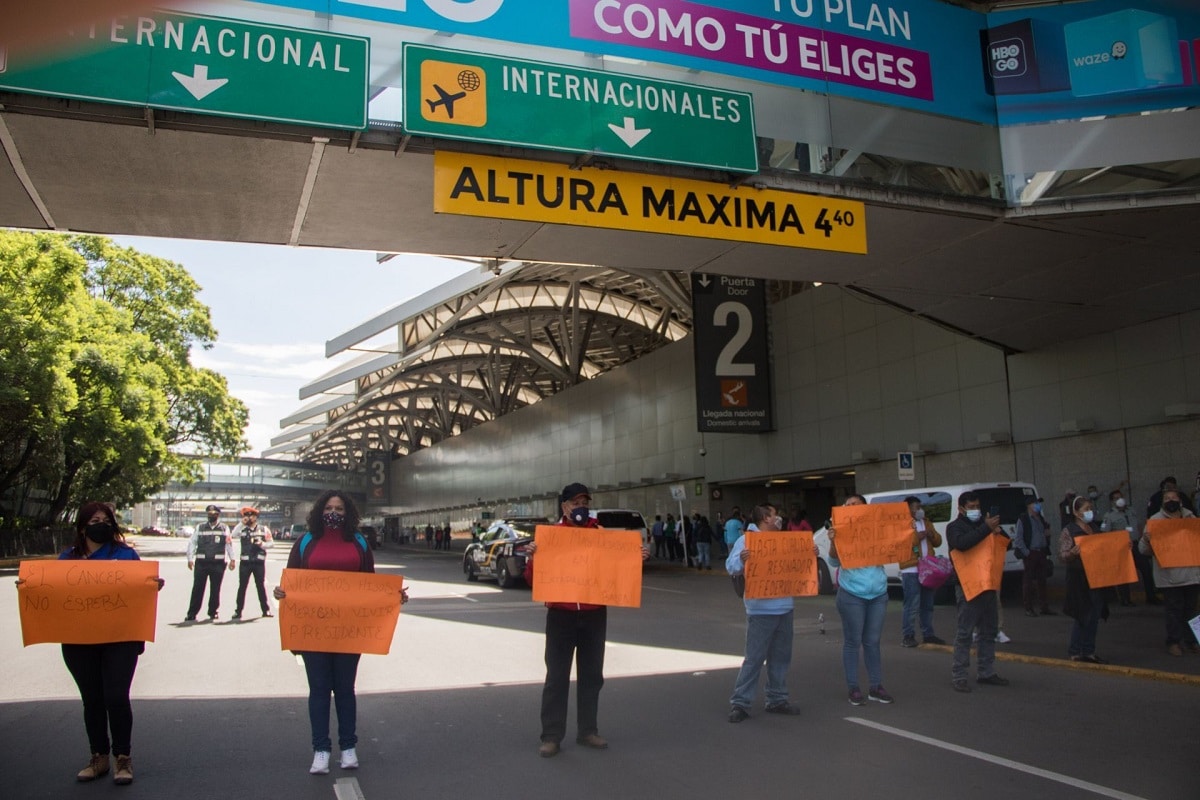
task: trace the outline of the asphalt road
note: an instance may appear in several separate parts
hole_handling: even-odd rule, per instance
[[[166,586],[160,595],[158,635],[141,660],[134,684],[134,784],[79,786],[73,778],[88,756],[79,700],[56,645],[22,647],[15,599],[0,623],[0,784],[3,798],[49,798],[120,794],[161,799],[467,797],[589,800],[593,798],[867,797],[1076,798],[1101,797],[1194,800],[1200,796],[1200,775],[1195,766],[1200,695],[1200,656],[1172,659],[1161,651],[1162,622],[1157,608],[1120,609],[1100,630],[1099,652],[1117,662],[1110,668],[1083,667],[1063,661],[1070,621],[1060,617],[1028,619],[1009,601],[1004,625],[1014,642],[1002,647],[998,670],[1013,683],[960,695],[950,690],[948,649],[899,647],[899,601],[889,604],[883,652],[884,681],[896,704],[848,705],[841,666],[840,622],[831,596],[797,601],[795,650],[788,686],[803,715],[788,719],[760,713],[738,726],[727,723],[728,699],[744,646],[744,613],[725,576],[650,564],[645,575],[642,608],[610,611],[605,687],[601,696],[601,733],[612,741],[607,752],[583,751],[569,738],[555,759],[537,757],[544,612],[527,591],[464,582],[458,554],[388,547],[376,553],[380,569],[404,574],[413,599],[401,615],[390,656],[364,656],[358,677],[360,770],[320,776],[311,776],[305,677],[294,656],[280,650],[276,620],[259,619],[254,601],[246,621],[231,622],[237,573],[226,574],[220,622],[182,623],[191,583],[182,554],[184,540],[140,539],[142,557],[159,559]],[[937,633],[951,639],[954,609],[937,607]],[[277,581],[287,548],[280,542],[268,567],[268,582]]]

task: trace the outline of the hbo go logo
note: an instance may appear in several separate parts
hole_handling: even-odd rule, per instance
[[[1026,64],[1023,52],[1024,44],[1021,39],[1010,39],[993,43],[989,49],[989,60],[993,77],[1012,77],[1024,74],[1026,70]]]

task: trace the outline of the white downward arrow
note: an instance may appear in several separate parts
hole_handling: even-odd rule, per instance
[[[208,79],[208,67],[204,65],[195,65],[192,76],[177,72],[171,73],[197,100],[201,100],[216,90],[228,83],[228,79]]]
[[[635,120],[631,117],[623,117],[623,128],[611,123],[607,125],[628,147],[633,148],[646,136],[651,132],[651,129],[639,129],[635,127]]]
[[[711,281],[707,274],[702,274],[698,281],[701,286],[706,288],[710,285]]]

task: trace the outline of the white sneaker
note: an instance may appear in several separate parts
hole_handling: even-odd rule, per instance
[[[328,774],[330,770],[329,766],[330,760],[330,752],[326,751],[314,751],[313,760],[310,769],[310,774],[319,775]]]
[[[996,641],[1002,644],[1006,644],[1011,642],[1011,638],[1002,631],[999,631],[996,637]]]
[[[359,763],[355,748],[350,748],[342,751],[340,759],[340,767],[343,769],[358,769]]]

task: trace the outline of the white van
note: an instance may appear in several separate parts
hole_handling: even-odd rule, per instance
[[[647,543],[650,535],[644,519],[640,512],[630,509],[591,509],[590,514],[602,528],[618,530],[629,530],[638,531],[641,535],[643,544]]]
[[[1028,499],[1040,496],[1034,484],[1013,482],[1009,483],[984,483],[903,489],[865,494],[868,503],[903,503],[907,497],[914,496],[921,500],[926,517],[943,537],[943,542],[935,551],[938,555],[948,556],[948,545],[945,538],[947,524],[958,515],[959,497],[970,490],[979,495],[981,508],[986,515],[993,507],[998,510],[1002,529],[1011,539],[1019,516],[1026,512]],[[818,572],[821,594],[833,593],[836,588],[832,581],[833,570],[828,561],[829,542],[826,529],[822,527],[814,535],[814,542],[819,549]],[[1011,548],[1006,554],[1004,572],[1011,573],[1023,571],[1023,563],[1016,558]],[[884,566],[889,584],[899,586],[901,582],[897,563]]]

